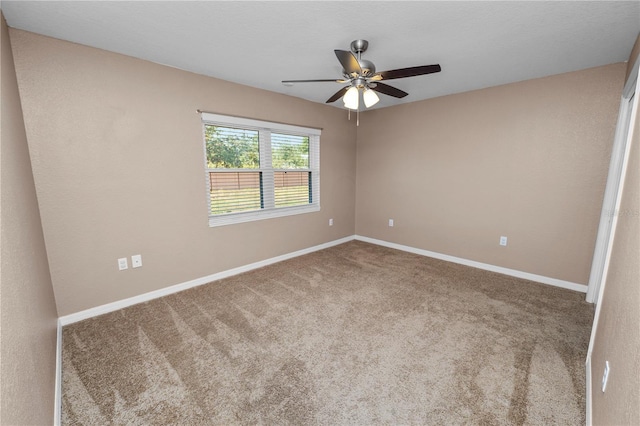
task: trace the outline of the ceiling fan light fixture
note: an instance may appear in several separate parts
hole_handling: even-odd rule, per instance
[[[357,110],[359,106],[359,92],[357,87],[352,87],[348,89],[343,98],[343,100],[345,107],[350,109]]]
[[[374,91],[368,88],[365,88],[363,92],[363,100],[366,107],[367,108],[369,108],[378,103],[380,99]]]

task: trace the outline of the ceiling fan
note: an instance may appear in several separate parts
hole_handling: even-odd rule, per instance
[[[398,98],[404,98],[408,93],[380,81],[423,75],[440,72],[442,67],[438,64],[412,67],[392,70],[376,73],[375,65],[370,61],[362,59],[361,55],[368,49],[368,40],[352,40],[350,47],[351,51],[339,50],[333,50],[343,68],[343,79],[292,80],[283,80],[282,83],[286,85],[292,85],[296,83],[323,82],[334,82],[343,84],[348,83],[328,99],[325,103],[332,103],[342,97],[345,107],[351,110],[359,110],[360,92],[366,108],[373,106],[380,100],[375,92]]]

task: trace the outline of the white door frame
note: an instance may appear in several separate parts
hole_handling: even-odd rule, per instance
[[[618,123],[607,184],[601,219],[587,295],[587,301],[597,303],[586,359],[586,426],[592,426],[592,407],[593,383],[591,359],[596,336],[601,308],[600,302],[606,285],[606,280],[617,223],[621,198],[631,145],[638,110],[640,94],[640,82],[637,77],[640,65],[640,57],[638,57],[624,86]],[[615,187],[610,181],[615,179]],[[614,197],[610,192],[615,190]],[[599,379],[594,381],[599,384]],[[597,266],[596,262],[601,262]],[[602,240],[606,237],[606,241]]]
[[[613,243],[613,239],[617,223],[617,213],[619,209],[622,187],[628,159],[630,143],[632,137],[635,118],[638,102],[636,94],[636,89],[638,78],[638,68],[640,61],[640,56],[635,63],[624,87],[621,99],[618,119],[606,185],[602,209],[586,297],[587,302],[598,303],[603,285],[607,275]]]

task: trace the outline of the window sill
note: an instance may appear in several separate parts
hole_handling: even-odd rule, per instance
[[[320,205],[310,205],[290,207],[286,207],[240,213],[234,213],[225,215],[213,216],[209,216],[209,227],[215,227],[262,220],[281,217],[308,213],[320,211]]]

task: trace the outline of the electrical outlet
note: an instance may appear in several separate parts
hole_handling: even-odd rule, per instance
[[[142,259],[141,255],[133,255],[131,258],[132,268],[137,268],[142,266]]]
[[[393,227],[394,225],[394,221],[393,219],[389,219],[388,224],[389,227]]]
[[[118,267],[120,271],[128,269],[128,263],[127,258],[119,258],[118,261]]]
[[[502,236],[501,235],[499,244],[502,246],[507,246],[507,238],[506,236]]]
[[[605,363],[605,367],[602,379],[602,392],[605,392],[606,387],[608,379],[608,377],[610,372],[610,368],[609,361],[606,361]]]
[[[333,226],[333,218],[330,218],[329,221],[329,226]]]

